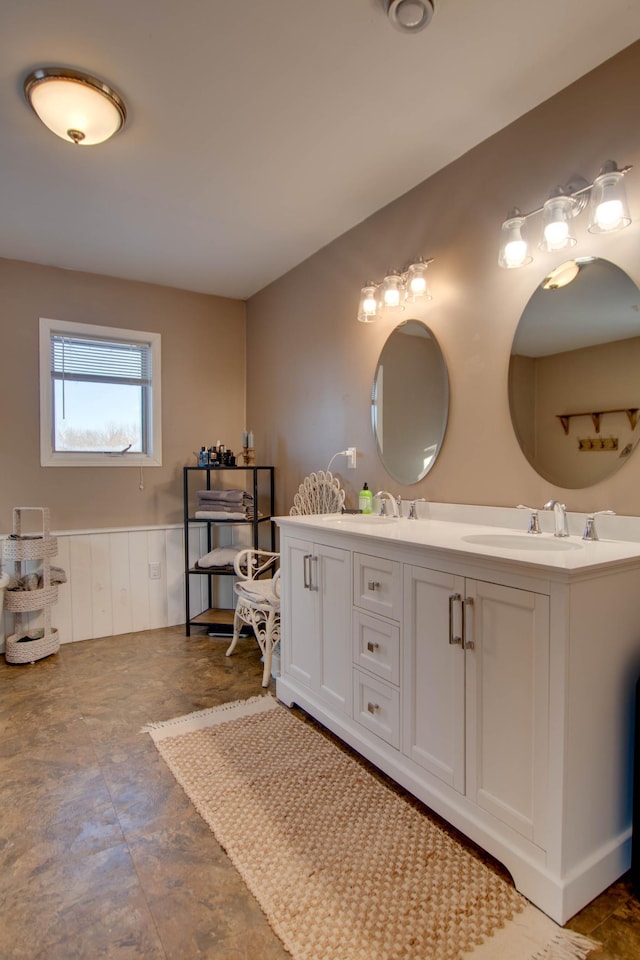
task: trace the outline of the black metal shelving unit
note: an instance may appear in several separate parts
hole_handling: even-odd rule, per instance
[[[274,466],[248,466],[184,466],[183,472],[185,580],[185,623],[186,635],[190,636],[192,626],[207,627],[220,635],[232,635],[234,609],[214,607],[213,599],[215,577],[231,577],[235,575],[232,568],[199,568],[189,563],[189,531],[192,525],[207,526],[207,552],[215,547],[216,529],[231,526],[251,526],[251,546],[275,551],[275,524],[272,518],[275,512],[274,485]],[[216,489],[216,478],[230,472],[250,476],[249,490],[245,481],[237,484],[253,494],[254,516],[243,520],[206,519],[194,517],[195,489]],[[208,577],[207,589],[208,603],[206,608],[195,616],[191,616],[191,583],[192,577]],[[268,512],[260,513],[260,504],[264,504]],[[199,479],[196,487],[194,475]]]

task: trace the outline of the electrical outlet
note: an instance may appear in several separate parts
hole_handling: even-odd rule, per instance
[[[356,458],[357,452],[355,447],[349,447],[346,452],[347,458],[347,465],[348,469],[356,469]]]
[[[150,562],[148,566],[149,570],[149,580],[161,580],[161,566],[160,562]]]

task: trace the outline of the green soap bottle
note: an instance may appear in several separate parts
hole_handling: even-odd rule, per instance
[[[359,494],[359,511],[364,514],[372,514],[372,506],[373,498],[372,493],[369,489],[367,483],[365,482],[362,489]]]

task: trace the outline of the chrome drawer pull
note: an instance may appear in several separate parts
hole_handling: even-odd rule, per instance
[[[367,581],[367,586],[368,590],[373,591],[380,588],[380,582],[372,580]]]
[[[311,589],[311,573],[310,562],[312,558],[312,554],[304,554],[303,557],[303,585],[304,589]]]
[[[463,641],[462,636],[454,636],[453,629],[453,604],[462,600],[460,593],[455,593],[449,596],[449,645],[462,645]]]
[[[367,709],[369,713],[374,714],[379,711],[380,708],[379,705],[368,702],[367,705]]]
[[[379,649],[380,645],[376,642],[368,641],[367,644],[367,648],[371,653],[375,652]]]
[[[474,600],[471,596],[463,600],[462,605],[462,638],[463,648],[466,650],[470,650],[475,648],[475,644],[473,639],[467,637],[467,621],[466,612],[468,607],[473,607]]]

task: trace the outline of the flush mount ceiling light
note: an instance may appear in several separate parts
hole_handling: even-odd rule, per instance
[[[580,264],[574,260],[569,260],[555,268],[543,281],[540,285],[542,289],[554,291],[566,286],[574,280],[578,274],[580,269]]]
[[[522,235],[522,229],[528,219],[539,213],[543,214],[543,230],[538,246],[542,251],[553,252],[575,245],[576,239],[572,234],[571,221],[586,208],[590,198],[589,233],[609,233],[622,229],[631,223],[623,177],[632,168],[629,166],[618,169],[616,162],[610,159],[601,168],[598,177],[591,183],[578,178],[564,186],[557,186],[542,207],[525,214],[516,208],[512,209],[502,225],[499,266],[509,269],[518,268],[532,261],[527,242]]]
[[[431,294],[427,283],[426,274],[428,266],[432,261],[419,258],[401,272],[393,270],[379,283],[367,282],[361,290],[357,319],[361,322],[373,322],[381,318],[384,313],[396,313],[405,309],[405,303],[414,303],[431,300]]]
[[[126,122],[126,108],[122,99],[110,86],[93,76],[74,70],[56,67],[43,67],[32,71],[24,82],[24,92],[28,102],[41,121],[57,136],[76,145],[91,145],[104,142],[120,130]]]
[[[434,5],[432,0],[385,0],[385,5],[387,16],[395,28],[406,33],[415,33],[421,31],[430,23],[434,13]]]

